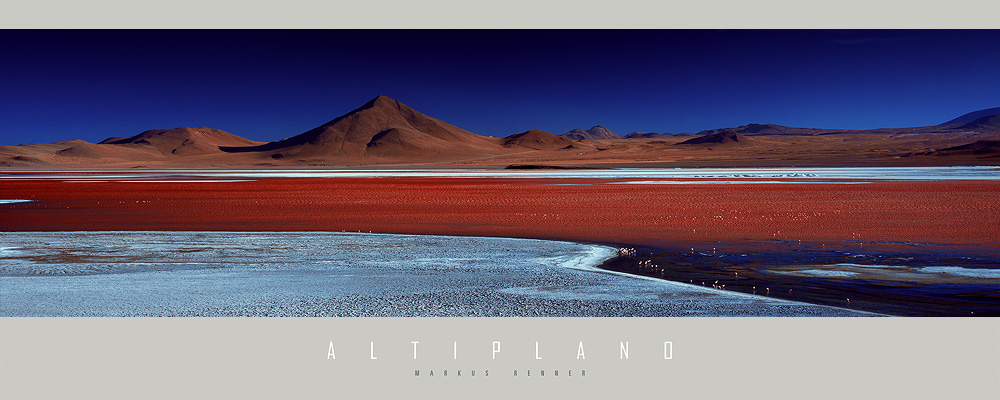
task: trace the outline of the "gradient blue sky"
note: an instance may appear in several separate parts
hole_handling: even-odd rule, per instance
[[[112,136],[130,136],[148,129],[203,125],[264,142],[296,135],[354,109],[379,94],[388,95],[425,113],[479,134],[503,136],[538,128],[555,134],[601,124],[622,135],[633,131],[690,132],[764,122],[803,127],[856,129],[934,125],[971,111],[1000,106],[1000,30],[584,30],[426,30],[416,31],[154,30],[0,31],[0,145],[80,139],[96,142]]]

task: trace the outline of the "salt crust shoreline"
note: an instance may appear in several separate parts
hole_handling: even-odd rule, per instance
[[[589,244],[531,239],[323,232],[5,232],[0,234],[6,244],[0,254],[6,266],[0,272],[2,316],[504,316],[862,316],[868,313],[716,290],[598,269],[597,265],[617,254],[614,248]],[[447,257],[435,252],[442,248],[450,249]],[[172,263],[162,262],[169,253]],[[380,250],[366,252],[367,245]]]

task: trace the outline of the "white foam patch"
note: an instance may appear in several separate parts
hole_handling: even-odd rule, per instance
[[[1000,269],[975,269],[952,266],[935,266],[933,267],[926,267],[920,268],[920,271],[926,273],[932,273],[947,274],[967,277],[993,279],[1000,279]]]
[[[609,247],[599,246],[590,246],[584,254],[564,260],[559,260],[559,266],[565,268],[587,271],[604,271],[597,268],[596,266],[613,257],[617,254],[617,250]]]
[[[14,204],[31,202],[34,200],[16,199],[0,199],[0,204]]]
[[[871,183],[869,182],[853,182],[831,181],[762,181],[746,180],[744,181],[638,181],[618,182],[606,183],[609,184],[636,184],[641,185],[664,184],[674,184],[678,185],[691,184],[854,184]]]
[[[840,263],[838,264],[828,265],[834,267],[844,267],[867,268],[888,269],[909,268],[905,266],[885,265],[871,265],[848,263]]]

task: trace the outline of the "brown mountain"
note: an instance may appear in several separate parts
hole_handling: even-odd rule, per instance
[[[510,136],[504,139],[504,146],[515,146],[524,147],[537,150],[549,150],[566,148],[573,145],[574,141],[562,136],[556,135],[539,130],[531,130]]]
[[[577,128],[561,135],[560,136],[573,140],[584,140],[607,139],[619,139],[623,137],[615,133],[605,127],[598,125],[586,130]]]
[[[507,152],[500,143],[500,139],[481,136],[421,113],[406,105],[386,96],[378,96],[357,109],[297,136],[256,146],[244,147],[223,147],[222,150],[233,153],[253,152],[274,159],[286,159],[311,160],[325,162],[355,162],[365,159],[391,159],[395,161],[420,160],[456,160],[482,158]]]
[[[234,146],[254,146],[262,143],[237,136],[221,130],[204,127],[198,128],[184,127],[169,129],[156,129],[145,131],[135,136],[123,138],[114,137],[103,140],[100,144],[120,145],[137,148],[154,149],[165,155],[197,155],[215,153],[220,151],[219,147]]]
[[[750,141],[747,137],[735,132],[727,131],[693,138],[676,144],[679,145],[687,145],[710,144],[746,143]]]
[[[993,108],[985,109],[968,113],[946,122],[940,125],[944,125],[965,124],[971,122],[984,117],[989,117],[993,116],[1000,115],[1000,107]]]
[[[957,126],[951,129],[966,131],[966,130],[981,131],[996,131],[1000,130],[1000,115],[993,115],[989,116],[985,116]]]

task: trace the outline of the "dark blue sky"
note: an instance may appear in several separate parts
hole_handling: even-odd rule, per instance
[[[623,135],[633,131],[689,132],[754,123],[769,123],[805,127],[854,129],[933,125],[975,110],[1000,106],[1000,51],[1000,30],[827,30],[815,31],[693,30],[393,31],[169,30],[0,31],[0,145],[78,139],[97,142],[111,136],[131,136],[147,129],[205,125],[255,140],[275,140],[299,134],[347,112],[379,94],[391,96],[427,114],[480,134],[504,136],[536,128],[555,133],[601,124]]]

